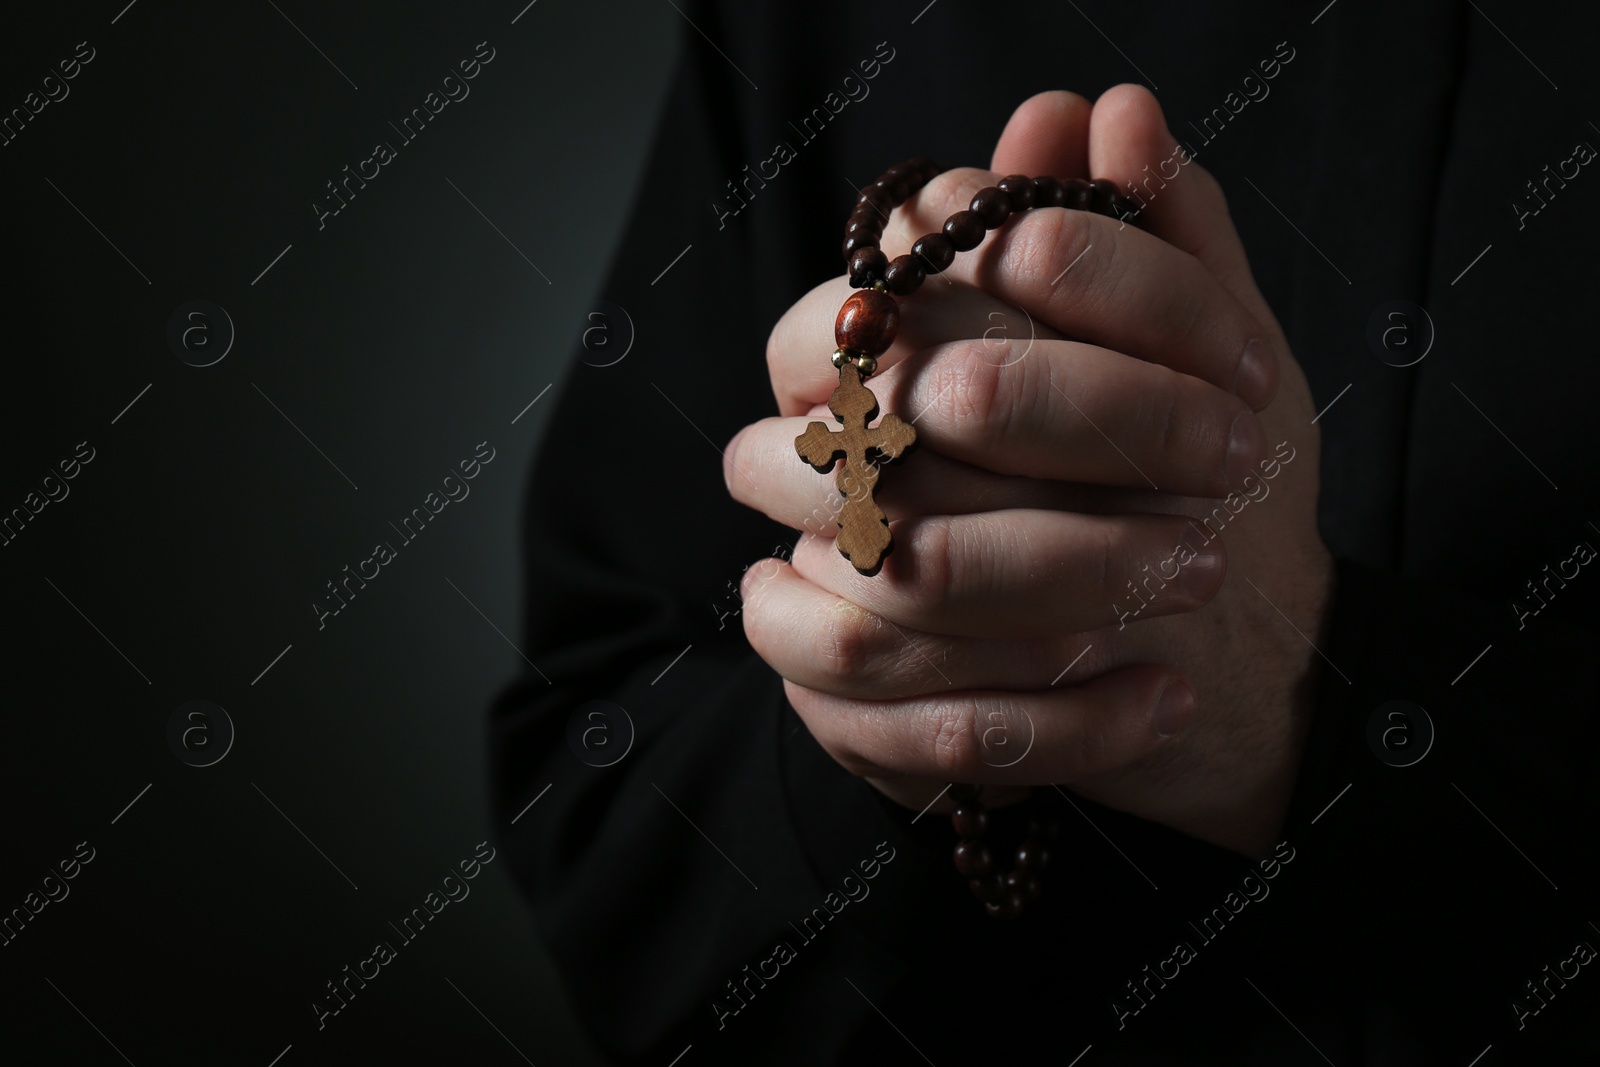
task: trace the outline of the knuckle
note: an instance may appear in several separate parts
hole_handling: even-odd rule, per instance
[[[935,718],[934,729],[929,738],[931,763],[939,777],[952,781],[973,781],[981,769],[980,763],[982,720],[975,700],[950,701],[934,711]]]
[[[879,646],[878,636],[882,621],[866,610],[840,599],[818,634],[815,660],[826,677],[840,681],[858,678],[873,660]]]
[[[911,556],[918,562],[915,581],[903,588],[903,594],[915,612],[925,612],[944,602],[961,568],[961,558],[964,554],[962,538],[956,533],[951,518],[943,516],[929,516],[912,520],[906,538]]]
[[[917,195],[910,200],[906,206],[914,208],[916,217],[937,217],[940,222],[951,213],[966,207],[975,193],[996,180],[990,172],[970,167],[956,167],[942,172],[929,181]]]
[[[1099,300],[1120,239],[1115,224],[1101,226],[1099,222],[1113,222],[1084,211],[1048,211],[1034,218],[1024,218],[1014,233],[1013,248],[1008,249],[1024,276],[1043,279],[1049,287],[1052,301],[1069,297],[1074,307],[1087,300]]]
[[[1023,385],[1027,382],[1026,361],[1010,366],[986,358],[985,341],[968,341],[955,346],[960,357],[941,361],[941,370],[933,384],[939,391],[939,402],[953,432],[965,439],[988,442],[1004,438],[1019,415],[1018,406],[1024,396]]]

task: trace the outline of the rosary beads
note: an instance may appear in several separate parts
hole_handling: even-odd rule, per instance
[[[987,232],[1001,227],[1010,217],[1037,208],[1060,207],[1130,220],[1139,210],[1108,181],[1010,175],[976,193],[967,209],[951,214],[940,231],[916,240],[910,252],[889,261],[878,245],[890,214],[940,172],[932,160],[917,158],[892,167],[859,195],[848,221],[842,250],[851,287],[860,290],[846,299],[836,319],[833,364],[839,371],[839,384],[827,404],[842,426],[836,431],[815,420],[794,441],[800,457],[820,472],[827,474],[842,457],[835,484],[846,500],[838,518],[837,548],[863,576],[875,576],[893,547],[887,518],[873,498],[881,465],[902,459],[917,441],[914,427],[890,412],[872,428],[868,426],[878,413],[877,398],[863,383],[877,371],[877,358],[891,346],[899,329],[899,300],[911,296],[928,276],[948,269],[957,253],[977,248]],[[955,867],[992,918],[1013,919],[1041,892],[1040,873],[1049,861],[1048,843],[1056,834],[1054,822],[1034,821],[1014,854],[1012,870],[1000,872],[984,839],[989,822],[976,785],[952,784]]]

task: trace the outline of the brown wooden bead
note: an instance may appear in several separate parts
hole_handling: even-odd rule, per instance
[[[868,212],[852,214],[846,226],[846,236],[865,236],[875,241],[880,239],[885,229],[885,220],[883,216],[869,210]]]
[[[914,292],[924,281],[925,271],[920,261],[910,253],[895,258],[889,265],[885,273],[884,279],[887,290],[898,296],[906,296]]]
[[[973,198],[969,205],[970,210],[979,215],[986,227],[991,230],[1003,224],[1011,214],[1012,206],[1009,197],[997,187],[991,186],[980,190]]]
[[[964,877],[971,879],[982,879],[988,877],[993,871],[992,857],[987,847],[979,842],[964,842],[956,844],[954,851],[954,861],[957,871]]]
[[[912,248],[912,255],[921,262],[926,273],[940,273],[949,267],[954,259],[956,252],[954,245],[949,238],[942,234],[928,234],[917,241]]]
[[[885,214],[889,213],[895,205],[887,190],[869,186],[860,192],[855,202],[857,207],[870,207]]]
[[[869,236],[875,239],[881,237],[882,231],[881,220],[876,217],[869,218],[860,216],[852,215],[846,225],[845,236]]]
[[[910,178],[902,174],[886,173],[874,183],[873,188],[882,192],[889,198],[890,203],[897,206],[910,196],[911,184]]]
[[[1040,176],[1033,180],[1036,207],[1051,207],[1062,206],[1065,201],[1066,193],[1065,184],[1059,179],[1049,176]]]
[[[851,255],[848,265],[849,284],[855,288],[865,288],[882,279],[888,264],[887,256],[878,248],[862,248]]]
[[[1000,879],[992,875],[986,878],[969,880],[969,887],[974,896],[981,901],[986,902],[998,900],[1005,891]]]
[[[1091,203],[1091,191],[1089,183],[1082,179],[1067,179],[1064,184],[1066,191],[1063,206],[1075,210],[1089,210]]]
[[[864,233],[859,235],[847,236],[842,246],[843,257],[847,263],[856,252],[868,248],[877,248],[879,243],[879,236],[871,233]]]
[[[1019,916],[1024,909],[1025,899],[1022,893],[1017,891],[1008,891],[999,899],[985,903],[985,910],[992,917],[999,919],[1013,919]]]
[[[1048,848],[1032,839],[1028,839],[1015,852],[1015,862],[1017,870],[1036,871],[1045,869],[1049,864],[1051,856]]]
[[[988,816],[981,806],[958,806],[952,814],[952,824],[955,831],[960,838],[967,840],[974,840],[982,837],[988,828]]]
[[[1006,176],[997,183],[997,187],[1008,196],[1014,212],[1026,211],[1032,208],[1035,202],[1035,191],[1032,179],[1024,175],[1015,174]]]
[[[1020,893],[1025,900],[1033,900],[1038,898],[1042,891],[1042,884],[1039,878],[1027,872],[1013,870],[1002,877],[1002,883],[1008,891]]]
[[[964,252],[977,247],[984,237],[986,230],[982,218],[975,212],[968,210],[953,213],[943,224],[943,233],[951,240],[957,252]]]
[[[888,213],[881,210],[871,202],[862,202],[858,200],[852,208],[849,218],[853,220],[862,219],[871,220],[881,225]]]
[[[845,301],[836,319],[835,336],[839,347],[849,349],[863,355],[876,355],[886,350],[893,342],[898,329],[899,315],[897,302],[887,293],[868,289],[855,293]]]
[[[1120,196],[1116,183],[1108,179],[1098,179],[1090,182],[1091,194],[1091,209],[1101,214],[1116,217],[1118,202]]]

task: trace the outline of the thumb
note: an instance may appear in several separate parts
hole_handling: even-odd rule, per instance
[[[998,175],[1022,174],[1031,177],[1047,175],[1063,178],[1088,177],[1090,119],[1093,106],[1083,97],[1067,91],[1051,91],[1036,95],[1023,102],[1013,113],[1000,137],[989,168]]]

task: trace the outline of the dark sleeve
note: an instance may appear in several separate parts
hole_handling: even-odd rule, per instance
[[[1596,888],[1596,688],[1594,673],[1600,635],[1567,621],[1518,617],[1510,603],[1485,602],[1480,591],[1414,583],[1352,563],[1340,564],[1332,629],[1325,643],[1313,725],[1284,834],[1298,852],[1294,878],[1279,880],[1285,901],[1261,935],[1299,968],[1282,972],[1309,997],[1319,981],[1305,960],[1321,958],[1338,987],[1362,990],[1360,1013],[1368,1043],[1396,1062],[1468,1062],[1490,1044],[1536,1052],[1594,1053],[1600,1042],[1592,1028],[1600,981],[1585,982],[1600,934],[1593,924]]]
[[[534,666],[498,700],[493,716],[493,795],[499,837],[585,1028],[609,1056],[665,1062],[710,1030],[723,1053],[767,1033],[768,997],[731,1021],[718,1010],[739,1005],[726,986],[760,963],[828,894],[796,836],[786,797],[781,730],[794,727],[777,678],[744,641],[736,591],[744,567],[784,549],[794,534],[728,500],[718,452],[739,427],[775,410],[761,355],[770,325],[803,288],[763,305],[751,295],[745,227],[723,227],[707,205],[738,166],[738,123],[718,103],[731,95],[722,61],[692,43],[664,111],[639,200],[603,295],[628,313],[635,342],[615,366],[573,365],[556,404],[528,486],[524,518],[525,649]],[[889,980],[893,962],[841,927],[785,969],[782,1011],[830,1021],[798,1030],[773,1062],[824,1063],[867,1007],[836,979],[817,999],[808,975],[829,973],[831,957],[850,953],[854,978],[870,987]],[[835,821],[834,841],[852,866],[893,852],[879,826],[888,821],[862,782],[833,778],[834,793],[809,794]],[[826,276],[822,263],[801,263],[793,272]],[[890,880],[892,861],[872,885]]]

